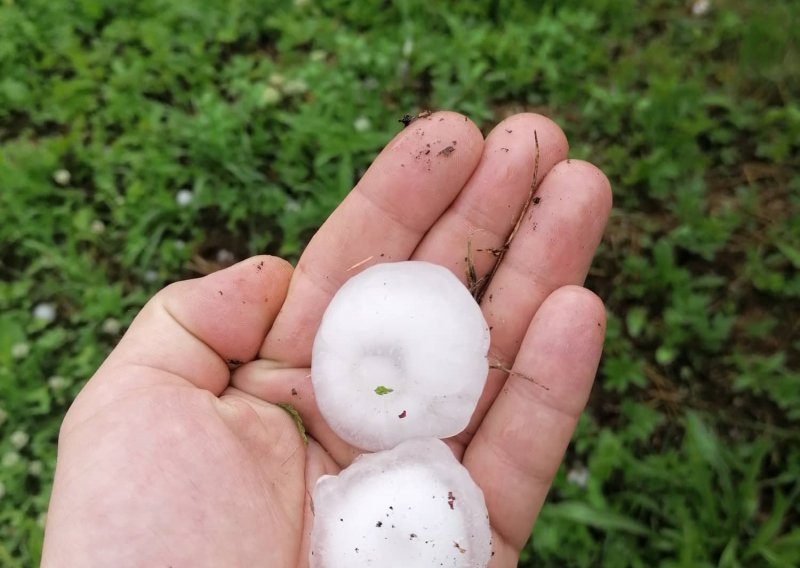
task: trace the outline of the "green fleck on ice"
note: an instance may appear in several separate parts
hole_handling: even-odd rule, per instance
[[[374,392],[378,395],[380,396],[385,395],[391,393],[395,389],[388,388],[384,386],[380,386],[376,387]]]

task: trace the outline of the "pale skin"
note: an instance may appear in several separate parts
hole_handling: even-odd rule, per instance
[[[492,568],[515,567],[591,390],[605,335],[604,304],[582,285],[612,207],[609,182],[595,166],[567,158],[567,140],[559,128],[544,116],[520,113],[501,122],[485,139],[471,121],[456,113],[442,112],[415,121],[394,138],[309,244],[296,268],[275,257],[255,257],[203,278],[176,283],[159,292],[141,311],[122,340],[85,387],[65,417],[59,440],[58,463],[45,534],[43,566],[306,567],[313,516],[311,494],[319,475],[336,473],[361,453],[338,438],[326,425],[317,410],[309,376],[311,345],[322,314],[336,290],[349,277],[374,263],[412,259],[440,263],[467,283],[466,254],[470,244],[477,277],[488,274],[496,257],[487,249],[501,247],[529,195],[539,137],[539,200],[529,211],[484,296],[481,307],[492,331],[491,361],[496,364],[471,423],[463,433],[447,441],[485,494],[493,533]],[[306,447],[290,415],[275,403],[289,403],[299,411],[310,437]]]

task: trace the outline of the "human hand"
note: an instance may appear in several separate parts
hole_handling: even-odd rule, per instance
[[[201,279],[173,284],[154,297],[136,318],[124,338],[77,398],[62,426],[56,475],[46,529],[43,565],[186,566],[307,566],[312,511],[310,494],[319,475],[336,473],[361,453],[338,438],[325,424],[315,405],[309,375],[311,344],[325,307],[344,280],[373,263],[415,259],[440,263],[468,283],[468,255],[477,281],[490,273],[497,257],[489,249],[501,249],[528,199],[537,161],[540,184],[532,205],[483,295],[482,308],[492,331],[491,370],[484,394],[467,430],[448,442],[485,494],[493,531],[493,568],[515,566],[589,394],[601,350],[605,326],[603,303],[581,287],[610,211],[610,189],[603,173],[585,162],[568,161],[565,135],[545,117],[523,113],[505,120],[484,140],[471,121],[455,113],[436,113],[413,122],[388,145],[351,193],[315,236],[295,269],[275,257],[256,257]],[[301,414],[310,439],[305,446],[290,415],[275,403],[289,403]]]

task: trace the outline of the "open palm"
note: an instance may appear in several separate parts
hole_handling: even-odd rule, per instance
[[[486,495],[494,536],[492,567],[515,566],[588,396],[602,346],[605,324],[602,302],[581,287],[610,210],[610,189],[603,173],[585,162],[568,161],[566,138],[554,123],[539,115],[520,114],[503,121],[485,139],[467,118],[453,113],[435,113],[415,120],[384,149],[360,182],[314,237],[295,269],[274,257],[256,257],[201,279],[177,283],[163,290],[143,309],[117,347],[80,394],[65,419],[59,442],[58,464],[46,531],[43,565],[184,566],[306,566],[313,511],[312,489],[319,476],[347,466],[359,453],[328,429],[316,407],[309,377],[311,345],[325,307],[346,279],[374,263],[416,259],[442,264],[469,285],[493,273],[480,303],[492,331],[491,370],[484,394],[468,428],[448,443]],[[534,201],[496,271],[493,267],[527,202],[536,168],[540,182]],[[310,437],[306,446],[291,416],[276,403],[290,403],[300,414]]]

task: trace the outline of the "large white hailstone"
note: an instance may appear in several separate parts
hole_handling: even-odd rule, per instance
[[[313,345],[311,375],[318,407],[329,425],[342,439],[357,447],[372,451],[387,449],[411,438],[430,437],[444,438],[458,434],[467,426],[484,387],[488,371],[489,329],[479,307],[463,284],[448,269],[426,262],[409,261],[374,265],[346,282],[334,297],[325,313]]]
[[[363,566],[408,568],[415,567],[485,568],[491,558],[491,532],[483,494],[446,445],[437,438],[408,440],[391,450],[363,455],[337,476],[322,476],[314,489],[313,498],[315,516],[311,536],[310,564],[312,568],[357,568]]]

